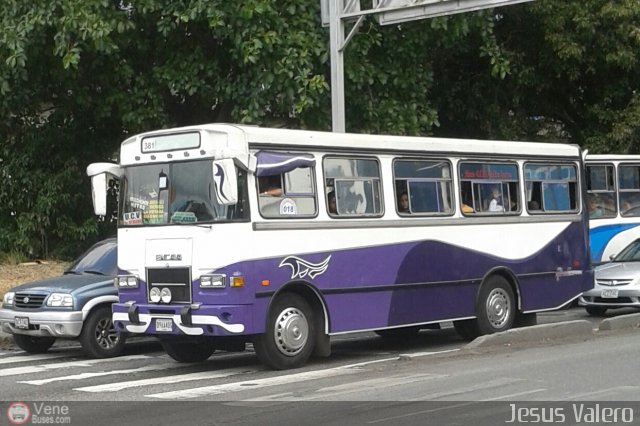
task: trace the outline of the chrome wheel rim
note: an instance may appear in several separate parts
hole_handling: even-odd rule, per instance
[[[511,313],[512,308],[509,296],[505,290],[501,288],[495,288],[489,293],[486,304],[487,319],[493,328],[498,329],[503,328],[508,323]]]
[[[287,307],[278,315],[274,329],[274,335],[277,348],[283,354],[287,356],[294,356],[300,353],[304,348],[309,336],[309,326],[307,318],[302,311],[294,307]]]

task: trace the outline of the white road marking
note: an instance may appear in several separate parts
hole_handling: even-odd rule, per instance
[[[606,395],[611,398],[611,395],[616,393],[631,394],[637,395],[638,386],[620,386],[606,389],[600,389],[600,390],[573,395],[565,398],[568,400],[583,400],[600,395]],[[594,399],[599,399],[598,397]],[[620,398],[616,400],[621,400]]]
[[[228,377],[234,375],[258,372],[258,370],[234,369],[206,372],[193,373],[136,380],[99,385],[76,388],[73,389],[78,391],[98,393],[107,392],[114,392],[133,387],[148,386],[162,384],[171,384],[189,381],[215,379]],[[173,364],[175,368],[177,365]]]
[[[16,355],[5,358],[0,359],[0,365],[14,363],[22,362],[39,361],[43,360],[64,358],[70,356],[67,354],[41,354],[37,355]]]
[[[158,393],[144,396],[152,398],[169,399],[184,399],[193,398],[210,395],[214,395],[251,389],[251,390],[291,383],[332,377],[351,374],[357,374],[356,370],[340,367],[337,368],[305,372],[281,376],[217,385]]]
[[[328,378],[333,377],[357,373],[359,368],[378,363],[396,361],[402,357],[396,356],[395,357],[363,362],[332,368],[267,378],[261,379],[195,388],[144,395],[149,398],[172,399],[184,399],[195,398],[204,396],[235,392],[251,389],[257,389],[274,386],[304,381]],[[410,353],[401,356],[405,357],[413,357],[433,355],[455,351],[459,350],[457,349],[443,351]]]
[[[546,388],[540,388],[538,389],[534,389],[532,390],[515,393],[500,396],[491,398],[482,399],[479,401],[494,401],[506,399],[510,399],[524,395],[528,395],[530,394],[548,391],[548,389]]]
[[[49,370],[54,370],[67,368],[88,367],[92,366],[96,364],[144,359],[150,358],[149,356],[143,355],[135,355],[131,356],[103,359],[92,359],[59,363],[45,364],[33,366],[16,367],[0,370],[0,377],[17,375],[38,373]]]
[[[95,372],[87,372],[74,375],[57,377],[53,378],[35,380],[19,381],[16,383],[21,383],[33,385],[41,385],[56,382],[63,381],[82,380],[90,378],[99,377],[110,375],[127,374],[131,374],[140,372],[173,369],[181,367],[175,363],[166,363],[164,364],[159,364],[130,369]]]
[[[318,389],[310,394],[304,396],[287,393],[242,400],[245,401],[310,401],[316,400],[331,401],[339,401],[350,400],[344,396],[354,392],[361,393],[368,388],[373,392],[384,393],[384,400],[393,400],[393,391],[388,388],[395,386],[405,386],[414,382],[422,382],[426,380],[448,377],[446,375],[428,374],[421,374],[412,376],[384,377],[352,382]],[[365,400],[371,400],[370,395],[364,394]]]
[[[480,383],[466,384],[464,387],[443,392],[436,392],[419,395],[408,401],[417,401],[432,400],[458,398],[462,395],[471,394],[476,391],[482,391],[515,383],[522,382],[524,379],[504,377],[505,378],[498,378]],[[476,399],[472,397],[467,398],[468,399]]]

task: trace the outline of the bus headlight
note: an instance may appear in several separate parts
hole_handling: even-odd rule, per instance
[[[158,287],[154,287],[150,289],[149,295],[150,301],[154,303],[159,303],[161,299],[161,292],[159,288]]]
[[[226,276],[223,274],[214,274],[212,275],[205,275],[201,276],[200,281],[200,288],[226,288]]]
[[[137,288],[138,286],[138,279],[134,276],[119,276],[114,279],[114,285],[118,288]]]
[[[163,303],[170,303],[172,299],[172,295],[170,289],[166,287],[165,287],[161,289],[160,296]]]

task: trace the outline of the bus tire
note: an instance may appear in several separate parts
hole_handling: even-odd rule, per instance
[[[453,322],[454,328],[459,335],[466,341],[471,341],[480,336],[480,332],[478,327],[478,323],[476,319],[470,319],[466,320],[458,320]]]
[[[600,317],[604,316],[607,310],[607,308],[606,307],[598,306],[586,306],[585,309],[587,313],[591,316]]]
[[[270,308],[265,333],[255,336],[254,343],[254,348],[260,362],[274,369],[282,370],[301,367],[308,359],[313,352],[316,340],[316,322],[313,317],[313,312],[307,301],[299,295],[292,293],[285,293],[275,299]]]
[[[476,305],[477,315],[477,323],[480,334],[482,335],[505,331],[509,329],[513,326],[515,320],[516,312],[515,300],[512,288],[506,279],[501,276],[495,275],[490,277],[481,287]]]
[[[186,340],[180,338],[174,339],[168,338],[161,338],[160,341],[164,349],[171,358],[180,363],[196,363],[205,361],[215,352],[216,348],[212,340],[205,338],[198,338]]]
[[[514,323],[514,327],[518,328],[522,327],[526,327],[533,326],[537,325],[537,313],[529,313],[525,314],[521,312],[517,312]]]
[[[53,337],[41,337],[26,335],[18,334],[14,334],[13,337],[14,343],[23,350],[30,353],[43,353],[47,352],[49,348],[53,345],[56,339]]]
[[[116,330],[112,321],[112,314],[110,306],[105,306],[92,311],[83,325],[79,340],[83,350],[88,356],[95,358],[107,358],[119,356],[122,352],[125,345],[126,335]]]

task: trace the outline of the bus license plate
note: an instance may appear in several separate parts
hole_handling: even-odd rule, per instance
[[[168,319],[158,318],[156,320],[156,331],[161,332],[171,332],[172,330],[172,319]]]
[[[27,317],[15,317],[14,320],[15,327],[19,329],[28,329],[29,327],[29,318]]]
[[[604,289],[606,290],[602,290],[602,298],[617,298],[618,296],[618,289]]]

